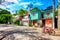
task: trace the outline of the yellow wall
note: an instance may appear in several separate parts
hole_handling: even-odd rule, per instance
[[[60,6],[59,4],[58,11],[58,29],[60,29]]]

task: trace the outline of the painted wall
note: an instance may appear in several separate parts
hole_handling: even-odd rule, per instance
[[[51,10],[47,16],[47,12],[44,13],[44,18],[52,18],[53,16],[53,12],[52,14]]]
[[[48,27],[52,27],[52,19],[46,19],[45,22],[45,26]]]
[[[41,15],[39,11],[31,11],[30,14],[30,20],[36,20],[41,19]]]
[[[58,12],[58,29],[60,29],[60,5],[59,3]]]

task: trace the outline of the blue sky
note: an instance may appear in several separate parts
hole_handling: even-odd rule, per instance
[[[5,9],[11,11],[12,12],[16,11],[21,8],[26,9],[30,3],[31,4],[32,4],[34,9],[34,7],[38,7],[40,9],[46,9],[47,7],[52,5],[52,0],[48,1],[50,0],[6,0],[6,2],[2,3],[6,6]],[[55,6],[56,8],[58,4],[58,0],[55,0]],[[1,9],[2,7],[3,6],[0,6]],[[4,8],[5,7],[3,7],[3,8]]]

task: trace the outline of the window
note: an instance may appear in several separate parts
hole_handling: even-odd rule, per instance
[[[49,15],[51,13],[47,12],[46,15]]]
[[[34,16],[35,16],[35,12],[31,14],[33,15]]]

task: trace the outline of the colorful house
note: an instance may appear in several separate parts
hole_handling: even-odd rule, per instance
[[[32,8],[34,9],[30,10],[30,17],[29,17],[31,21],[33,24],[33,26],[36,22],[37,24],[37,21],[41,19],[41,14],[39,9],[37,8]]]
[[[43,25],[48,27],[52,27],[52,19],[53,15],[52,10],[45,10],[43,14],[43,18],[42,19]]]
[[[47,9],[42,11],[44,12],[42,14],[41,11],[37,8],[33,8],[35,9],[30,10],[30,17],[29,17],[31,21],[33,24],[34,25],[36,23],[41,23],[38,25],[42,24],[42,26],[52,27],[52,16],[53,18],[52,6],[51,6]],[[42,22],[43,23],[40,22],[41,20]],[[49,10],[49,8],[50,8],[50,9]],[[43,17],[42,18],[42,16],[43,16]]]

